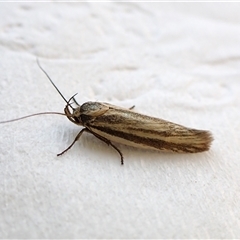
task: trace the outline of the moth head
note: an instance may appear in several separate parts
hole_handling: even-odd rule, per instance
[[[76,118],[80,117],[81,114],[80,109],[82,107],[79,106],[73,109],[73,114],[72,112],[73,117],[78,117]]]
[[[80,117],[81,115],[80,110],[80,106],[71,109],[69,106],[70,105],[66,105],[64,109],[65,114],[70,121],[78,125],[82,125],[82,122]]]
[[[84,125],[82,124],[81,115],[81,107],[77,102],[74,97],[76,94],[70,98],[67,102],[67,104],[64,109],[65,114],[70,121],[78,125]],[[76,106],[77,107],[73,107],[71,103],[70,102],[72,99]]]

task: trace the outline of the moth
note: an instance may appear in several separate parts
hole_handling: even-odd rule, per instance
[[[124,162],[123,154],[114,143],[118,143],[140,148],[150,149],[170,152],[183,153],[196,153],[209,150],[211,144],[213,140],[211,132],[204,130],[199,130],[190,128],[161,119],[148,116],[134,112],[132,108],[128,109],[101,102],[86,102],[81,105],[76,101],[75,96],[76,94],[67,100],[53,82],[47,73],[41,66],[37,58],[37,63],[39,67],[44,73],[66,103],[64,110],[64,113],[54,112],[48,112],[38,113],[7,121],[1,122],[0,123],[5,123],[15,121],[34,116],[44,114],[57,114],[66,116],[69,120],[75,124],[83,127],[74,140],[66,149],[56,156],[60,156],[69,150],[80,138],[84,132],[92,134],[97,138],[109,145],[119,153],[122,166]],[[77,106],[73,107],[73,103]]]

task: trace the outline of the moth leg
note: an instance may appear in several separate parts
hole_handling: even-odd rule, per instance
[[[133,106],[128,109],[131,110],[135,108],[135,105],[133,105]]]
[[[113,148],[119,153],[121,160],[121,165],[125,164],[124,163],[124,160],[123,155],[119,149],[113,144],[112,143],[111,141],[95,133],[91,132],[94,136],[106,143],[106,144],[111,146]]]
[[[78,141],[81,136],[83,132],[86,132],[84,131],[91,132],[86,128],[85,128],[81,130],[75,138],[71,145],[66,149],[62,152],[56,155],[58,156],[62,155],[66,152],[74,145],[76,141]]]

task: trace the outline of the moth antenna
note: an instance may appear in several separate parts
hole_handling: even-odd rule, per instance
[[[76,100],[74,96],[73,99],[73,100],[75,104],[80,106],[80,105]]]
[[[39,61],[38,58],[36,60],[39,67],[47,77],[51,83],[55,88],[57,91],[67,104],[69,106],[74,110],[74,108],[68,103],[70,102],[66,100],[66,99],[54,83],[51,79],[49,75],[47,73],[41,66]]]
[[[42,113],[37,113],[29,115],[24,116],[19,118],[13,119],[12,120],[0,121],[0,124],[12,122],[17,121],[28,118],[35,116],[42,115],[54,115],[52,114],[67,116],[66,114],[58,112],[40,112]]]
[[[70,102],[72,99],[74,103],[78,105],[80,105],[76,102],[75,97],[78,93],[74,94],[68,101],[68,105],[71,106],[70,103]]]

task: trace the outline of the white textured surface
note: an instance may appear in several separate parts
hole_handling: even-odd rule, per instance
[[[240,4],[218,3],[205,4],[135,3],[1,3],[0,8],[0,76],[0,121],[40,111],[63,111],[64,103],[36,64],[36,55],[40,58],[41,64],[67,98],[78,92],[77,98],[80,103],[90,100],[104,101],[126,107],[136,104],[136,111],[173,121],[191,127],[211,130],[216,138],[210,152],[192,155],[163,154],[158,152],[140,150],[119,145],[125,157],[125,166],[121,167],[118,153],[87,134],[64,156],[57,158],[56,155],[69,145],[80,129],[62,116],[43,116],[0,126],[0,236],[4,238],[185,238],[240,238],[240,95]]]

